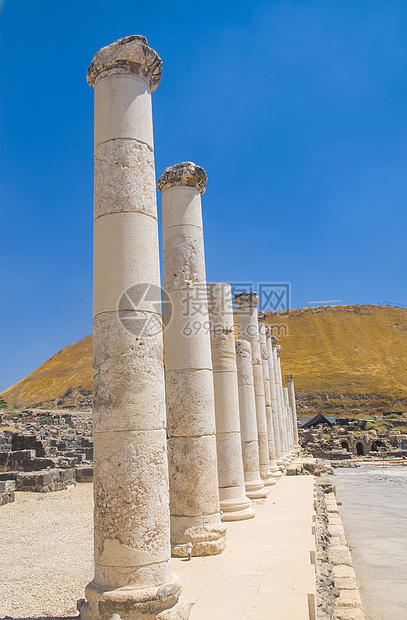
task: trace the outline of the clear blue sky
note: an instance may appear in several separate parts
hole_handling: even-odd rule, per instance
[[[162,81],[153,96],[157,177],[168,166],[189,159],[204,167],[209,178],[203,201],[208,281],[290,281],[293,307],[306,306],[308,301],[338,299],[354,304],[389,301],[407,304],[406,288],[407,152],[407,3],[403,0],[299,0],[178,2],[119,0],[6,0],[1,3],[1,105],[0,340],[0,390],[9,387],[66,345],[91,333],[93,148],[93,92],[86,82],[86,70],[97,49],[129,34],[144,34],[163,59]]]

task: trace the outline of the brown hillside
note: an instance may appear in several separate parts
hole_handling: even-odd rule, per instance
[[[283,373],[294,372],[296,390],[299,397],[300,413],[310,414],[315,410],[328,410],[333,413],[390,410],[407,410],[407,310],[384,306],[327,306],[323,307],[299,309],[270,314],[267,319],[283,348],[281,359]],[[80,398],[91,390],[91,371],[92,340],[90,336],[61,350],[31,374],[4,392],[2,396],[10,405],[27,406],[42,403],[48,407],[81,403]]]
[[[347,409],[352,402],[353,408],[394,409],[406,410],[407,388],[407,309],[384,306],[360,305],[356,306],[330,306],[282,311],[270,314],[267,319],[283,348],[281,359],[283,373],[294,372],[296,389],[302,405],[321,408],[321,404],[330,409]]]
[[[2,393],[2,396],[8,404],[16,406],[31,406],[42,403],[49,403],[49,406],[56,405],[59,398],[63,398],[70,389],[76,392],[86,393],[92,391],[92,336],[87,336],[81,340],[62,349],[29,375]]]

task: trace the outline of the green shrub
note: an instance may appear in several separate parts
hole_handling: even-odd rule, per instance
[[[376,423],[368,422],[365,427],[367,431],[372,430],[378,428],[378,424]]]

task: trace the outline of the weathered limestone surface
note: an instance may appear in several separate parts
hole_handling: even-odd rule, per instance
[[[269,379],[272,414],[272,420],[274,436],[274,441],[276,461],[277,465],[281,471],[284,467],[281,457],[282,456],[281,445],[280,432],[278,416],[278,408],[273,359],[273,350],[271,330],[269,327],[266,327],[266,335],[267,351],[269,370]]]
[[[270,469],[273,478],[278,478],[282,475],[276,460],[276,454],[274,434],[272,415],[272,407],[269,370],[266,329],[265,324],[266,314],[259,310],[258,314],[259,336],[260,340],[261,360],[264,384],[266,415],[268,440],[269,462]]]
[[[285,374],[284,376],[286,384],[288,390],[289,402],[291,408],[293,421],[294,439],[295,448],[299,448],[299,442],[298,427],[296,407],[296,402],[294,384],[294,374]]]
[[[281,459],[284,466],[288,462],[287,457],[287,439],[284,426],[283,403],[282,389],[279,372],[279,355],[281,348],[277,343],[278,342],[277,338],[273,337],[271,339],[272,344],[273,364],[274,375],[277,403],[277,412],[279,431],[281,450]]]
[[[238,329],[238,336],[240,340],[246,340],[251,343],[254,389],[255,395],[257,427],[259,450],[260,474],[266,484],[274,484],[275,480],[272,476],[270,469],[266,411],[263,374],[261,358],[257,308],[259,298],[255,292],[243,292],[236,294],[234,300],[237,307],[236,314]]]
[[[201,203],[201,193],[205,192],[206,176],[205,171],[191,162],[184,162],[166,169],[156,185],[162,193],[164,264],[164,287],[170,301],[164,308],[165,330],[165,352],[168,453],[170,480],[171,539],[172,555],[187,556],[187,543],[192,543],[192,555],[212,555],[224,551],[226,528],[220,516],[217,461],[214,392],[205,268]]]
[[[250,499],[246,495],[245,490],[240,431],[238,386],[235,346],[231,285],[223,283],[208,284],[208,296],[211,343],[215,402],[217,454],[220,503],[224,521],[230,521],[250,518],[254,516],[255,512],[251,505]]]
[[[276,348],[277,356],[275,361],[277,370],[277,387],[279,394],[281,406],[282,421],[283,439],[283,443],[285,451],[284,458],[285,462],[290,462],[292,457],[291,453],[289,435],[288,422],[287,424],[288,415],[287,408],[285,404],[281,368],[281,364],[280,357],[282,348],[279,344]]]
[[[264,488],[264,483],[260,475],[259,454],[255,396],[254,391],[252,357],[250,342],[243,340],[237,340],[235,343],[238,383],[239,409],[241,436],[241,441],[246,495],[251,499],[255,499],[267,497],[268,491]]]
[[[181,587],[178,579],[170,570],[170,532],[167,451],[166,444],[162,330],[161,324],[160,283],[151,104],[151,93],[160,81],[161,59],[142,36],[131,36],[117,41],[97,52],[88,71],[88,82],[95,90],[94,323],[93,331],[94,373],[93,377],[94,455],[94,542],[95,576],[86,589],[86,601],[80,601],[81,620],[106,620],[116,613],[124,620],[150,619],[164,617],[181,619],[189,617],[189,606],[180,599]],[[143,295],[149,289],[153,295]]]
[[[292,412],[289,403],[288,389],[285,387],[283,387],[283,395],[285,411],[286,420],[286,424],[288,439],[288,443],[290,452],[292,453],[294,448],[294,436],[292,416]]]

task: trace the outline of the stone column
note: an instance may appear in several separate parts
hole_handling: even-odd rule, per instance
[[[290,448],[288,427],[287,423],[288,415],[287,408],[285,404],[283,386],[282,382],[281,361],[281,355],[282,347],[277,345],[277,373],[279,390],[280,394],[280,398],[282,410],[283,426],[283,431],[285,450],[285,457],[287,461],[291,461],[291,452]]]
[[[284,419],[283,404],[282,391],[279,378],[279,355],[281,348],[277,343],[278,339],[274,337],[271,338],[272,343],[274,376],[276,392],[277,404],[278,420],[281,451],[281,458],[284,466],[287,462],[287,448],[286,435],[284,425]]]
[[[240,340],[246,340],[251,343],[252,356],[253,374],[256,408],[257,427],[259,447],[260,475],[267,485],[276,483],[270,470],[269,462],[268,438],[263,373],[261,359],[259,332],[257,313],[257,306],[259,299],[256,292],[243,292],[236,294],[234,300],[237,307],[236,314],[238,329],[238,336]]]
[[[271,403],[272,411],[272,419],[274,438],[276,461],[277,465],[281,471],[284,467],[282,459],[279,422],[278,420],[277,399],[276,386],[275,381],[273,357],[271,328],[266,326],[266,338],[269,370],[270,386]]]
[[[124,620],[148,618],[185,618],[189,617],[189,606],[180,601],[180,581],[170,570],[170,525],[165,411],[159,258],[151,102],[151,94],[160,82],[162,61],[143,36],[129,36],[103,48],[95,55],[87,74],[88,82],[95,90],[94,272],[93,381],[94,471],[94,580],[85,588],[86,598],[78,603],[82,620],[107,620],[116,613]]]
[[[289,401],[292,412],[293,420],[294,438],[295,448],[298,449],[299,447],[298,422],[297,420],[296,403],[294,384],[294,374],[285,374],[284,376],[285,380],[288,390]]]
[[[223,520],[228,521],[245,519],[253,517],[255,513],[245,492],[244,476],[241,445],[237,372],[236,362],[231,285],[223,283],[208,284],[208,296],[212,358],[215,404],[217,456],[220,500],[220,508],[223,513]]]
[[[201,195],[205,190],[207,178],[205,171],[191,162],[184,162],[166,169],[156,185],[162,194],[164,266],[164,287],[170,301],[164,304],[166,391],[168,438],[168,451],[170,479],[171,541],[173,555],[185,557],[187,544],[192,543],[192,555],[213,555],[224,551],[226,527],[222,522],[220,513],[217,464],[214,394],[206,282],[201,204]]]
[[[237,340],[235,344],[237,369],[241,439],[245,484],[247,496],[251,499],[265,498],[268,494],[260,475],[258,437],[256,415],[256,406],[254,390],[252,358],[251,347],[250,342],[243,340]]]
[[[289,404],[288,389],[285,387],[283,387],[284,404],[286,412],[286,422],[288,441],[289,450],[292,455],[294,446],[293,435],[293,431],[292,416],[291,409]]]
[[[262,311],[258,311],[258,319],[261,357],[264,385],[267,427],[269,458],[269,464],[272,477],[276,479],[281,477],[281,472],[276,460],[275,442],[272,415],[272,408],[269,370],[266,332],[266,328],[265,324],[266,314]]]

